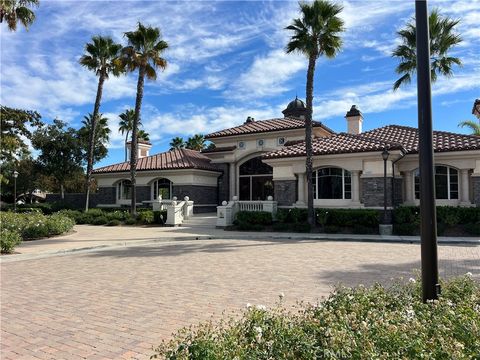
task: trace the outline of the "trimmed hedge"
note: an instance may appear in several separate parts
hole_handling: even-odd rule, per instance
[[[236,214],[236,218],[234,222],[238,230],[247,231],[261,231],[265,229],[265,226],[272,225],[272,217],[271,213],[262,211],[258,212],[248,211],[241,211]]]
[[[236,314],[217,323],[210,322],[178,330],[171,341],[166,341],[156,348],[153,357],[171,360],[235,359],[263,360],[276,359],[477,359],[480,352],[480,284],[468,275],[442,282],[442,294],[439,301],[422,303],[421,283],[411,279],[408,283],[396,282],[388,287],[377,284],[369,288],[361,286],[354,288],[338,288],[325,299],[315,304],[300,303],[294,310],[288,310],[282,305],[283,293],[278,305],[271,310],[261,305],[247,307],[240,316]]]
[[[22,242],[22,238],[18,231],[11,230],[2,228],[1,230],[0,228],[0,243],[1,253],[12,253],[15,247]]]
[[[155,224],[164,225],[167,217],[167,211],[154,211],[147,209],[141,209],[138,213],[136,218],[132,219],[128,211],[116,209],[115,210],[111,209],[105,210],[106,209],[93,208],[86,212],[84,212],[77,210],[63,210],[58,213],[74,220],[76,224],[107,225],[112,226],[116,226],[124,223],[128,225],[139,224]]]

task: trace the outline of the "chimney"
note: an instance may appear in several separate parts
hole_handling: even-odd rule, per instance
[[[347,128],[348,128],[347,132],[351,134],[359,134],[362,132],[362,128],[363,118],[362,114],[356,105],[352,105],[351,109],[347,112],[345,117],[347,121]]]
[[[255,121],[255,119],[253,117],[249,116],[248,116],[244,124],[247,124]]]
[[[149,156],[149,152],[153,145],[149,142],[141,140],[140,139],[137,143],[138,151],[138,159]],[[127,144],[128,158],[130,158],[131,144],[130,140]]]

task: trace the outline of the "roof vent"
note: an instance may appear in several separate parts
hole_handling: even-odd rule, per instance
[[[245,122],[245,124],[247,124],[255,121],[255,119],[253,118],[254,117],[248,116]]]

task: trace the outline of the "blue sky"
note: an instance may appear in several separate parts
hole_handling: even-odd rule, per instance
[[[142,115],[145,130],[150,133],[154,152],[166,151],[172,137],[206,133],[243,123],[249,115],[259,120],[282,116],[281,112],[296,93],[301,98],[305,98],[306,59],[299,55],[286,55],[283,50],[290,34],[284,28],[298,13],[298,3],[294,1],[191,2],[125,1],[42,1],[36,12],[37,20],[28,32],[21,29],[15,33],[8,32],[1,24],[1,103],[7,106],[38,110],[46,122],[56,117],[68,121],[72,127],[78,127],[84,115],[92,111],[97,85],[97,78],[78,64],[85,43],[95,34],[107,35],[124,44],[123,32],[135,29],[137,21],[159,27],[171,48],[164,54],[169,63],[167,70],[159,75],[157,81],[146,83]],[[345,131],[346,125],[343,117],[352,104],[357,104],[364,114],[364,130],[392,123],[416,127],[416,83],[393,93],[391,87],[397,76],[394,71],[397,62],[390,55],[398,40],[395,34],[414,14],[414,1],[338,1],[345,7],[342,15],[346,24],[343,52],[333,60],[319,60],[315,77],[314,116],[336,131]],[[434,129],[465,132],[456,126],[460,121],[473,118],[471,111],[473,102],[480,94],[480,0],[469,1],[429,1],[430,8],[438,7],[442,13],[461,19],[459,30],[465,40],[452,54],[462,58],[464,67],[456,69],[454,78],[440,79],[433,87]],[[101,111],[108,118],[112,132],[108,157],[97,166],[123,161],[123,138],[118,132],[118,115],[127,108],[135,107],[136,73],[119,78],[111,78],[105,87]]]

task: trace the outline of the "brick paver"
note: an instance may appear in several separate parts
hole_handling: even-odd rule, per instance
[[[410,277],[413,270],[419,268],[419,245],[348,242],[225,240],[203,240],[159,243],[152,245],[111,249],[79,254],[5,263],[1,264],[1,359],[95,359],[148,358],[152,353],[151,348],[180,327],[219,316],[224,309],[238,311],[247,303],[273,305],[282,291],[286,296],[286,306],[298,300],[314,301],[330,292],[333,285],[340,282],[348,285],[369,284],[376,281],[387,282],[392,278],[401,276]],[[477,277],[480,272],[480,248],[476,246],[439,246],[441,276],[450,276],[473,272]]]

